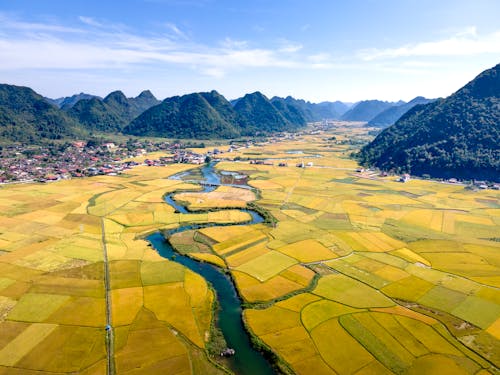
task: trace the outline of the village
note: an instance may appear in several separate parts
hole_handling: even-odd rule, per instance
[[[204,145],[200,144],[183,143],[179,141],[171,142],[131,141],[124,143],[116,143],[107,141],[98,142],[93,141],[76,141],[60,145],[37,146],[15,145],[3,146],[0,150],[0,184],[36,182],[46,182],[99,175],[116,175],[139,164],[150,166],[163,166],[174,163],[202,164],[211,159],[219,159],[223,153],[232,152],[242,147],[251,147],[255,142],[247,141],[219,149],[215,147],[209,151],[198,153],[191,150]],[[144,158],[145,155],[163,150],[166,155],[156,158]],[[133,159],[142,156],[139,162]]]
[[[164,165],[168,163],[179,162],[201,163],[205,160],[204,156],[185,150],[186,145],[178,143],[139,141],[116,144],[112,142],[76,141],[65,145],[32,146],[16,145],[4,146],[0,151],[0,183],[44,182],[98,175],[117,175],[139,163],[133,160],[135,157],[158,151],[165,151],[168,156],[154,161],[147,159],[143,162],[148,165]]]
[[[0,184],[24,183],[33,182],[47,182],[100,175],[117,175],[139,164],[150,166],[163,166],[175,163],[186,163],[199,165],[211,160],[220,160],[227,159],[225,154],[245,148],[294,139],[306,134],[318,134],[334,124],[324,122],[314,123],[313,129],[297,133],[280,133],[266,139],[257,140],[231,141],[229,146],[219,146],[208,149],[204,147],[204,143],[194,143],[177,141],[169,142],[165,141],[157,142],[146,140],[136,140],[130,139],[126,142],[118,143],[105,140],[74,141],[61,144],[50,144],[46,146],[22,145],[14,145],[0,146]],[[500,190],[500,184],[481,180],[461,181],[454,178],[438,181],[451,184],[462,184],[473,190],[482,190],[487,189]],[[359,168],[355,172],[358,177],[365,178],[371,178],[375,175],[382,177],[388,176],[388,172]],[[248,158],[250,164],[274,165],[273,161],[268,159]],[[301,161],[294,165],[299,168],[313,167],[314,163]],[[410,175],[406,173],[400,176],[398,181],[404,183],[410,181]],[[147,154],[163,151],[164,155],[157,158],[147,158]],[[336,144],[356,143],[356,141],[339,141],[332,136],[331,140]],[[280,161],[275,164],[279,167],[288,167],[288,162]],[[241,160],[240,156],[228,159]],[[422,179],[430,179],[430,176],[423,176]],[[195,151],[198,147],[200,152]]]

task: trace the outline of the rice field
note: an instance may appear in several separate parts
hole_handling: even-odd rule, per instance
[[[295,168],[294,159],[281,156],[287,167],[224,162],[223,170],[244,171],[251,176],[249,184],[259,189],[261,198],[255,202],[269,210],[278,220],[277,226],[266,233],[267,240],[252,244],[250,228],[245,233],[229,233],[212,247],[219,250],[226,243],[238,249],[232,240],[244,245],[238,251],[221,254],[232,273],[240,292],[247,302],[258,302],[255,309],[245,310],[245,317],[250,329],[296,373],[347,374],[395,373],[399,374],[442,373],[472,374],[496,370],[499,365],[500,294],[498,290],[500,269],[498,234],[499,230],[499,210],[491,208],[491,202],[499,203],[500,195],[492,190],[472,192],[463,186],[420,180],[399,183],[396,176],[381,177],[369,172],[357,173],[355,165],[344,162],[342,146],[333,146],[327,140],[331,133],[283,143],[285,147],[269,145],[253,148],[253,152],[270,155],[286,147],[306,153],[311,149],[322,158],[314,159],[314,167]],[[296,260],[294,267],[301,267],[320,276],[316,284],[306,284],[306,289],[281,288],[282,297],[276,297],[276,287],[259,272],[267,272],[269,262],[258,263],[276,251]],[[266,308],[256,307],[267,298]],[[284,276],[290,272],[290,267],[277,275]],[[343,129],[332,134],[341,137]]]
[[[218,374],[222,372],[209,361],[205,349],[213,316],[212,307],[214,296],[203,279],[175,263],[164,260],[141,239],[141,234],[189,221],[229,223],[250,220],[247,214],[236,211],[193,214],[187,218],[175,213],[162,199],[163,194],[196,187],[165,178],[193,166],[176,165],[165,168],[135,168],[127,179],[105,176],[73,181],[63,181],[51,184],[12,185],[0,188],[0,200],[5,207],[0,216],[0,373],[106,373],[105,327],[106,323],[104,286],[103,249],[103,228],[110,262],[112,321],[115,331],[115,363],[117,374],[130,372],[182,374],[191,373],[192,369],[203,369],[204,373]]]
[[[48,184],[9,185],[0,189],[0,373],[104,373],[106,368],[103,233],[109,260],[116,373],[222,374],[205,353],[213,317],[214,293],[202,278],[176,263],[163,259],[142,239],[146,234],[190,223],[236,224],[251,220],[248,214],[235,209],[253,201],[275,217],[277,224],[213,226],[174,235],[170,241],[180,251],[202,261],[213,263],[229,271],[245,304],[244,317],[248,329],[278,356],[282,367],[295,374],[496,374],[500,365],[500,209],[500,194],[493,190],[472,191],[461,185],[413,179],[405,183],[397,182],[398,176],[379,176],[372,171],[357,172],[358,165],[348,157],[354,146],[331,140],[366,139],[366,129],[345,124],[330,131],[252,147],[231,153],[231,157],[271,160],[273,166],[227,160],[216,165],[219,170],[239,172],[249,176],[249,185],[259,190],[257,195],[250,190],[221,187],[210,193],[192,192],[197,186],[165,178],[194,166],[179,164],[163,167],[138,167],[129,171],[127,178],[107,176]],[[174,192],[178,201],[188,202],[193,213],[179,214],[163,202],[163,195]],[[294,165],[303,160],[314,164],[299,169]]]

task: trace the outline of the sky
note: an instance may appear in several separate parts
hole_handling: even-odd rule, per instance
[[[267,96],[291,96],[315,102],[340,100],[346,102],[371,99],[408,101],[419,95],[431,98],[448,96],[486,69],[500,63],[500,1],[496,0],[224,0],[43,0],[0,0],[0,83],[29,86],[42,95],[55,98],[82,92],[103,96],[114,90],[122,90],[129,98],[148,88],[159,99],[194,92],[216,90],[230,100],[259,90]]]

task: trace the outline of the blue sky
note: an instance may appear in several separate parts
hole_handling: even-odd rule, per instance
[[[118,88],[128,96],[134,96],[148,88],[159,98],[199,91],[217,90],[230,99],[258,90],[270,97],[290,95],[315,102],[329,100],[356,101],[366,99],[409,100],[418,95],[429,97],[447,96],[488,68],[500,63],[500,0],[308,0],[247,0],[123,0],[119,1],[71,0],[0,0],[0,82],[28,86],[45,96],[60,97],[83,91],[103,96]]]

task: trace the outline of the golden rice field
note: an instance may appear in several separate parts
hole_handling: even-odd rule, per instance
[[[169,192],[197,187],[165,178],[193,166],[177,165],[161,168],[139,167],[122,176],[107,176],[46,184],[4,185],[0,190],[0,199],[3,208],[0,218],[0,374],[67,373],[106,374],[104,266],[103,261],[103,237],[106,242],[110,271],[112,318],[115,336],[114,363],[117,374],[142,373],[157,374],[224,373],[207,358],[205,347],[210,331],[214,294],[201,277],[175,263],[163,259],[141,239],[141,234],[186,222],[235,222],[248,220],[248,215],[237,211],[192,214],[183,218],[162,201],[162,196]]]
[[[330,132],[302,136],[295,139],[241,149],[223,156],[232,158],[267,159],[274,165],[251,164],[247,161],[222,161],[216,168],[249,175],[249,184],[260,192],[223,187],[209,193],[184,192],[197,187],[165,177],[194,166],[138,167],[121,176],[106,176],[48,184],[14,185],[0,187],[0,328],[0,374],[80,373],[103,374],[106,368],[103,244],[105,240],[109,262],[113,324],[115,335],[115,366],[117,374],[215,374],[224,373],[207,357],[206,348],[213,316],[214,293],[199,275],[161,257],[140,238],[161,228],[174,228],[187,223],[241,223],[249,220],[248,214],[229,208],[242,207],[253,200],[277,219],[276,226],[262,224],[207,227],[174,235],[170,241],[178,250],[200,260],[228,268],[245,303],[244,322],[257,339],[277,355],[282,371],[298,374],[499,374],[500,358],[500,194],[495,190],[471,191],[460,185],[413,179],[406,183],[397,182],[397,176],[380,177],[372,172],[356,172],[357,164],[348,156],[356,147],[331,140],[366,139],[366,129],[346,124]],[[179,214],[163,202],[163,195],[177,191],[175,199],[189,203],[193,213]],[[296,162],[314,163],[306,168],[296,168]]]
[[[209,229],[216,243],[211,248],[226,261],[244,300],[258,305],[245,311],[245,319],[252,332],[281,358],[287,367],[296,373],[353,374],[456,374],[497,373],[500,365],[500,242],[500,194],[494,190],[472,191],[461,185],[415,180],[404,183],[397,182],[397,176],[381,177],[369,172],[356,172],[356,165],[347,158],[346,148],[330,144],[324,134],[280,144],[280,148],[273,144],[252,149],[269,159],[275,153],[297,150],[307,153],[323,155],[313,160],[313,167],[295,168],[297,154],[287,160],[287,167],[279,167],[276,160],[273,165],[246,164],[241,162],[222,162],[217,168],[249,174],[251,185],[260,190],[258,204],[270,211],[278,221],[277,227],[264,230],[258,228],[217,235],[217,229]],[[289,278],[291,267],[305,269],[312,273],[303,277],[301,283]],[[319,280],[309,285],[314,274],[319,274]],[[262,231],[267,238],[262,240]]]

